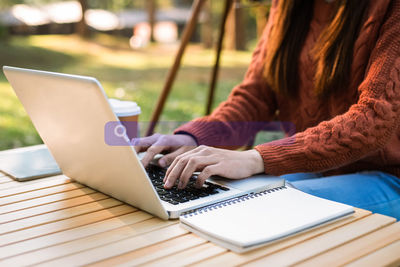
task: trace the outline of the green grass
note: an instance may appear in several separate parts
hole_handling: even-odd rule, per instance
[[[128,40],[124,38],[101,35],[96,36],[91,40],[84,40],[77,36],[50,36],[13,37],[6,42],[0,40],[0,66],[7,65],[67,73],[92,76],[98,79],[102,84],[108,96],[128,100],[136,101],[142,108],[141,120],[148,121],[161,91],[168,71],[173,61],[178,46],[154,45],[138,51],[131,50],[128,46]],[[183,65],[179,72],[161,118],[162,121],[187,121],[199,116],[203,115],[208,89],[208,85],[214,58],[214,51],[202,49],[200,45],[190,45],[183,60]],[[0,150],[16,147],[37,144],[42,142],[31,122],[1,71],[0,76]],[[251,52],[224,51],[214,106],[225,99],[232,88],[242,80],[251,58]]]

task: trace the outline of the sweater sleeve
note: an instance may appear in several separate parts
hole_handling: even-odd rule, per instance
[[[400,1],[394,0],[383,25],[377,41],[370,57],[364,80],[358,88],[360,96],[358,102],[351,106],[347,112],[290,137],[260,145],[255,148],[263,157],[266,172],[276,175],[299,172],[320,172],[338,168],[354,162],[386,146],[390,139],[397,132],[400,122]]]
[[[263,33],[253,54],[251,63],[247,71],[243,82],[234,88],[226,101],[222,103],[213,111],[211,115],[196,119],[182,126],[175,130],[175,134],[182,133],[188,134],[195,138],[199,145],[221,146],[229,148],[246,145],[259,129],[263,127],[264,122],[270,121],[274,115],[276,110],[276,105],[275,94],[267,85],[263,75],[265,53],[268,36],[272,26],[272,18],[274,14],[274,8],[272,8],[270,14],[267,24]]]

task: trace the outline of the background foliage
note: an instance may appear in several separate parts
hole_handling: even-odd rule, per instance
[[[66,73],[91,76],[97,78],[103,86],[108,96],[125,100],[135,101],[142,107],[141,121],[148,121],[154,108],[177,50],[178,44],[163,45],[154,43],[143,49],[133,50],[129,47],[129,38],[116,35],[94,33],[88,38],[83,38],[75,34],[69,35],[39,35],[21,36],[9,35],[6,28],[0,25],[0,66],[6,65]],[[182,66],[162,114],[161,121],[184,122],[203,115],[215,53],[213,49],[206,49],[200,44],[192,44],[187,48]],[[0,74],[0,150],[16,147],[38,144],[42,142],[25,111],[1,71]],[[247,38],[251,38],[246,51],[223,50],[221,67],[214,105],[215,106],[226,98],[233,87],[242,80],[251,58],[251,52],[256,43],[256,29],[254,19],[255,15],[254,10],[248,9],[247,13],[250,18],[246,20],[246,26]],[[89,7],[106,9],[117,12],[124,9],[145,9],[146,0],[115,0],[111,1],[97,0],[88,0]],[[20,3],[39,5],[60,0],[0,0],[0,11]],[[190,7],[192,0],[157,0],[158,8],[165,8],[177,6]],[[222,10],[224,1],[212,1],[211,9],[212,15],[212,25],[218,25]],[[218,27],[214,26],[208,34],[215,35]],[[272,133],[272,138],[276,138],[276,133]],[[264,142],[262,138],[257,142]],[[266,140],[271,139],[269,134]]]

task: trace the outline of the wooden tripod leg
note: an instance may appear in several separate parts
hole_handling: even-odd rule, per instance
[[[208,95],[208,99],[206,107],[205,115],[209,115],[211,112],[214,96],[217,79],[218,74],[219,70],[220,61],[220,57],[222,49],[223,41],[225,33],[225,27],[228,15],[233,3],[233,0],[226,0],[225,3],[225,7],[224,12],[220,26],[220,31],[217,45],[216,58],[212,73],[209,91]]]
[[[191,16],[188,23],[185,27],[180,45],[172,67],[169,72],[161,94],[158,99],[156,107],[153,113],[151,118],[150,123],[146,136],[153,134],[155,126],[158,122],[160,116],[167,98],[169,94],[174,81],[178,70],[180,66],[182,57],[184,53],[186,47],[190,39],[193,34],[198,18],[202,6],[206,0],[195,0],[192,7],[192,11]]]

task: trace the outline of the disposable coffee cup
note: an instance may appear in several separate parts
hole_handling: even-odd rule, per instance
[[[126,129],[126,133],[130,140],[134,138],[139,137],[139,128],[138,126],[139,116],[141,113],[141,109],[136,102],[130,101],[123,101],[115,99],[109,99],[109,102],[114,112]]]

